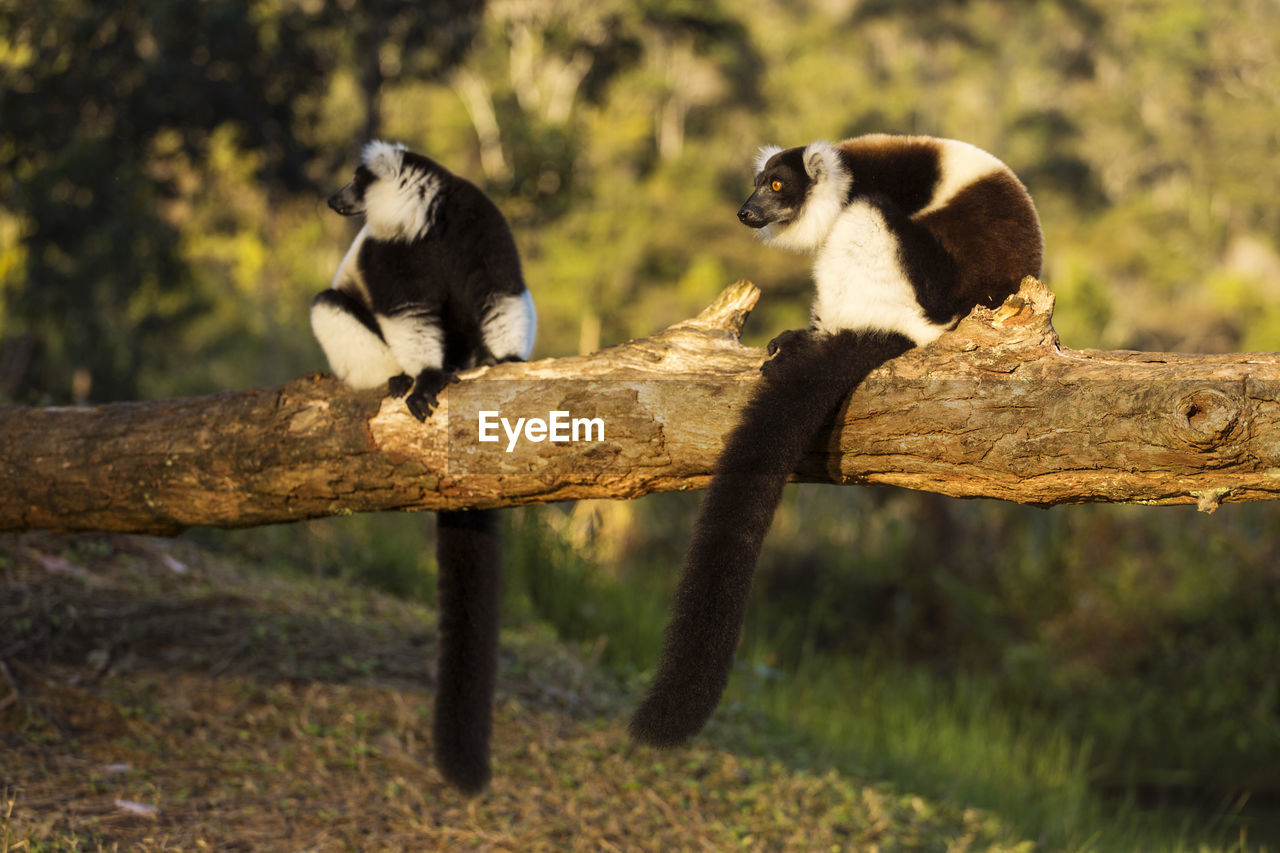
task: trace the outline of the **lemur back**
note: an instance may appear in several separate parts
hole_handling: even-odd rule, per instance
[[[330,207],[344,216],[363,215],[366,221],[340,265],[331,287],[314,298],[311,315],[313,329],[336,376],[355,388],[385,387],[392,396],[406,396],[408,410],[421,421],[437,406],[437,396],[463,369],[529,357],[537,321],[510,229],[497,207],[476,187],[426,157],[377,140],[368,144],[352,181],[328,199]],[[495,510],[439,512],[437,546],[440,643],[434,725],[434,752],[441,771],[452,784],[466,792],[479,792],[490,780],[489,744],[497,661],[500,548]]]
[[[758,555],[785,485],[803,454],[846,397],[878,366],[915,346],[929,343],[978,305],[995,306],[1015,291],[1023,276],[1039,274],[1042,256],[1040,228],[1031,198],[1012,172],[992,155],[966,143],[931,138],[870,135],[835,144],[820,142],[786,150],[765,148],[758,159],[754,190],[737,215],[771,244],[814,253],[815,296],[809,330],[784,332],[771,342],[759,385],[726,442],[698,517],[665,636],[659,668],[629,728],[636,739],[662,747],[678,744],[697,732],[712,714],[728,681]]]

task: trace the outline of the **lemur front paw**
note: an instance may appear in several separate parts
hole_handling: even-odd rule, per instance
[[[413,378],[406,374],[402,373],[391,377],[388,381],[389,396],[397,398],[405,396],[412,388],[414,384]]]
[[[771,340],[766,347],[770,358],[761,365],[761,372],[767,378],[777,375],[783,363],[812,348],[816,333],[810,329],[795,329],[784,331]]]
[[[767,351],[770,356],[776,355],[780,352],[784,352],[802,345],[812,339],[814,332],[810,329],[793,329],[783,331],[767,344]]]
[[[459,381],[455,373],[433,368],[429,368],[422,371],[417,378],[412,391],[406,399],[406,404],[412,414],[420,421],[424,422],[438,405],[438,395],[448,385]]]

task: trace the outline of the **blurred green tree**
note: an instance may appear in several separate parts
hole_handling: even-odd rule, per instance
[[[174,131],[191,156],[198,156],[216,126],[234,123],[246,145],[262,153],[262,179],[298,187],[306,157],[292,133],[294,99],[323,79],[323,61],[304,34],[311,18],[305,11],[260,9],[251,17],[240,3],[139,0],[118,4],[57,0],[47,3],[16,2],[0,8],[0,37],[5,57],[0,70],[0,184],[4,207],[22,223],[25,267],[5,282],[5,396],[18,399],[118,398],[132,396],[140,359],[159,353],[192,315],[207,309],[211,294],[192,293],[190,277],[179,257],[177,230],[160,214],[160,203],[171,191],[150,172],[151,146],[158,132]]]
[[[331,172],[314,146],[307,126],[318,120],[314,106],[336,72],[357,67],[366,95],[366,131],[378,128],[377,91],[393,73],[434,74],[460,60],[483,4],[468,0],[414,3],[379,0],[372,11],[357,13],[343,0],[245,4],[216,0],[195,3],[155,0],[102,4],[71,0],[37,3],[20,0],[0,6],[0,206],[18,224],[22,260],[4,265],[0,394],[16,400],[118,399],[136,395],[140,365],[174,351],[192,322],[229,294],[190,271],[176,222],[163,211],[180,193],[174,173],[156,163],[177,154],[192,164],[204,162],[220,129],[233,128],[238,150],[252,156],[254,179],[278,194],[298,194]]]

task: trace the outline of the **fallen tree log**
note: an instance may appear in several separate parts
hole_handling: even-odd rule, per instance
[[[66,408],[0,407],[0,530],[104,530],[171,534],[194,525],[240,527],[367,511],[491,507],[585,498],[635,498],[651,492],[705,487],[725,435],[751,391],[765,353],[739,344],[737,333],[759,294],[748,282],[738,282],[697,318],[597,353],[475,370],[443,396],[441,408],[423,425],[408,414],[403,402],[345,388],[326,374],[308,375],[279,387],[232,392],[197,398]],[[890,484],[960,497],[988,497],[1041,505],[1087,502],[1194,503],[1209,511],[1224,501],[1270,500],[1280,495],[1280,354],[1182,355],[1064,349],[1051,327],[1052,293],[1030,278],[996,311],[976,310],[956,330],[874,372],[844,406],[831,430],[807,455],[796,478],[810,481]]]

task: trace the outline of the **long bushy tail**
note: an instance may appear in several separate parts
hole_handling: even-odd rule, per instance
[[[477,793],[490,781],[489,745],[497,664],[500,600],[500,543],[496,513],[493,509],[438,512],[438,598],[440,642],[434,724],[434,748],[437,765],[448,782],[466,793]]]
[[[695,526],[666,632],[660,665],[647,695],[630,723],[630,733],[639,741],[658,746],[675,746],[700,730],[716,707],[730,675],[758,555],[787,481],[822,425],[870,371],[913,346],[907,338],[893,333],[843,332],[834,335],[795,333],[783,337],[779,353],[763,370],[764,378],[727,441]]]

